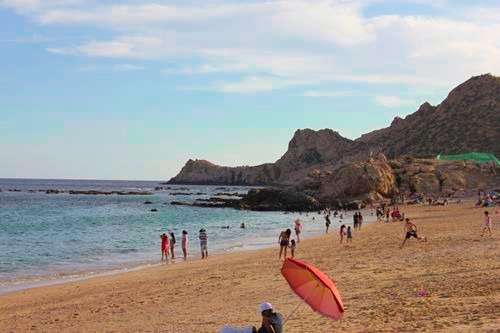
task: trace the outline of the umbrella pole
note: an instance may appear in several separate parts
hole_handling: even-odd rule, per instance
[[[299,308],[302,304],[303,303],[299,303],[294,309],[285,319],[283,324],[285,324],[291,317]],[[312,293],[306,297],[302,299],[305,303],[309,297]],[[315,288],[315,289],[319,287],[319,284],[317,284]]]
[[[302,304],[303,303],[299,303],[294,309],[285,319],[283,324],[285,324],[292,316],[299,308]]]

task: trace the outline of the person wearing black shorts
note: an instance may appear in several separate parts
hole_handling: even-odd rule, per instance
[[[417,227],[414,223],[410,222],[410,219],[408,218],[405,219],[404,231],[406,232],[405,239],[404,238],[402,245],[399,247],[402,248],[405,244],[405,242],[409,239],[413,237],[419,240],[427,241],[425,237],[419,237],[417,233]]]

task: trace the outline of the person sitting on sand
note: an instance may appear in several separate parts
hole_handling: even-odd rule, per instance
[[[257,333],[283,333],[283,329],[284,321],[283,317],[280,313],[274,312],[272,305],[268,302],[261,303],[259,308],[262,316],[262,322],[261,326],[257,331]]]
[[[412,237],[417,238],[415,239],[426,241],[426,238],[424,237],[419,237],[417,234],[417,228],[415,224],[411,222],[409,218],[406,218],[405,221],[404,230],[406,234],[402,244],[400,247],[401,248],[403,247],[406,241]]]
[[[300,235],[302,227],[301,223],[299,219],[296,219],[295,221],[295,225],[294,229],[296,234],[297,239],[297,243],[301,242],[300,241]]]
[[[294,239],[293,238],[290,242],[290,246],[291,258],[294,258],[296,246],[296,243]]]
[[[482,237],[484,237],[485,231],[488,230],[490,237],[492,236],[491,225],[491,218],[488,211],[485,211],[484,214],[483,230],[481,236]]]
[[[208,236],[206,230],[202,228],[199,232],[200,247],[201,249],[202,259],[207,259],[208,257]]]
[[[286,229],[286,230],[281,232],[279,236],[278,243],[280,244],[280,248],[279,259],[281,259],[281,256],[284,251],[284,259],[286,259],[287,255],[287,249],[289,245],[290,235],[291,235],[291,231],[290,229]]]
[[[161,261],[168,261],[169,246],[168,237],[165,233],[164,233],[160,235],[161,243],[161,252],[162,256]]]

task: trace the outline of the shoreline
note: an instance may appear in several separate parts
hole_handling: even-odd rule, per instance
[[[91,271],[78,271],[21,277],[17,279],[0,280],[0,296],[20,291],[57,285],[81,281],[96,278],[116,275],[165,265],[163,262],[151,259],[146,261],[126,264],[113,268],[92,269]],[[244,245],[246,244],[232,246],[228,249],[216,247],[214,251],[210,251],[210,257],[221,256],[234,253],[242,253],[270,249],[275,247],[274,242],[265,242],[258,245]],[[171,258],[167,265],[179,265],[194,261],[200,261],[199,252],[184,261],[181,257],[177,257],[172,264]],[[310,235],[303,238],[304,241],[319,238],[325,235],[319,229],[313,228]],[[365,226],[377,222],[375,217],[366,214],[365,221]],[[339,220],[332,218],[332,225],[329,234],[336,230],[339,224]],[[323,215],[321,215],[320,224],[324,230],[324,226]],[[182,253],[178,247],[176,251],[178,255]],[[313,221],[302,221],[308,224]],[[362,212],[367,213],[366,208]],[[292,238],[295,236],[292,231]]]

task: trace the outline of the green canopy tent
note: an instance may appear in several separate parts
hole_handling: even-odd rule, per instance
[[[479,163],[484,163],[492,161],[497,165],[495,166],[500,166],[500,162],[494,155],[489,153],[472,152],[470,153],[459,154],[447,155],[442,155],[440,154],[436,156],[437,161],[438,160],[460,160],[473,161]]]

